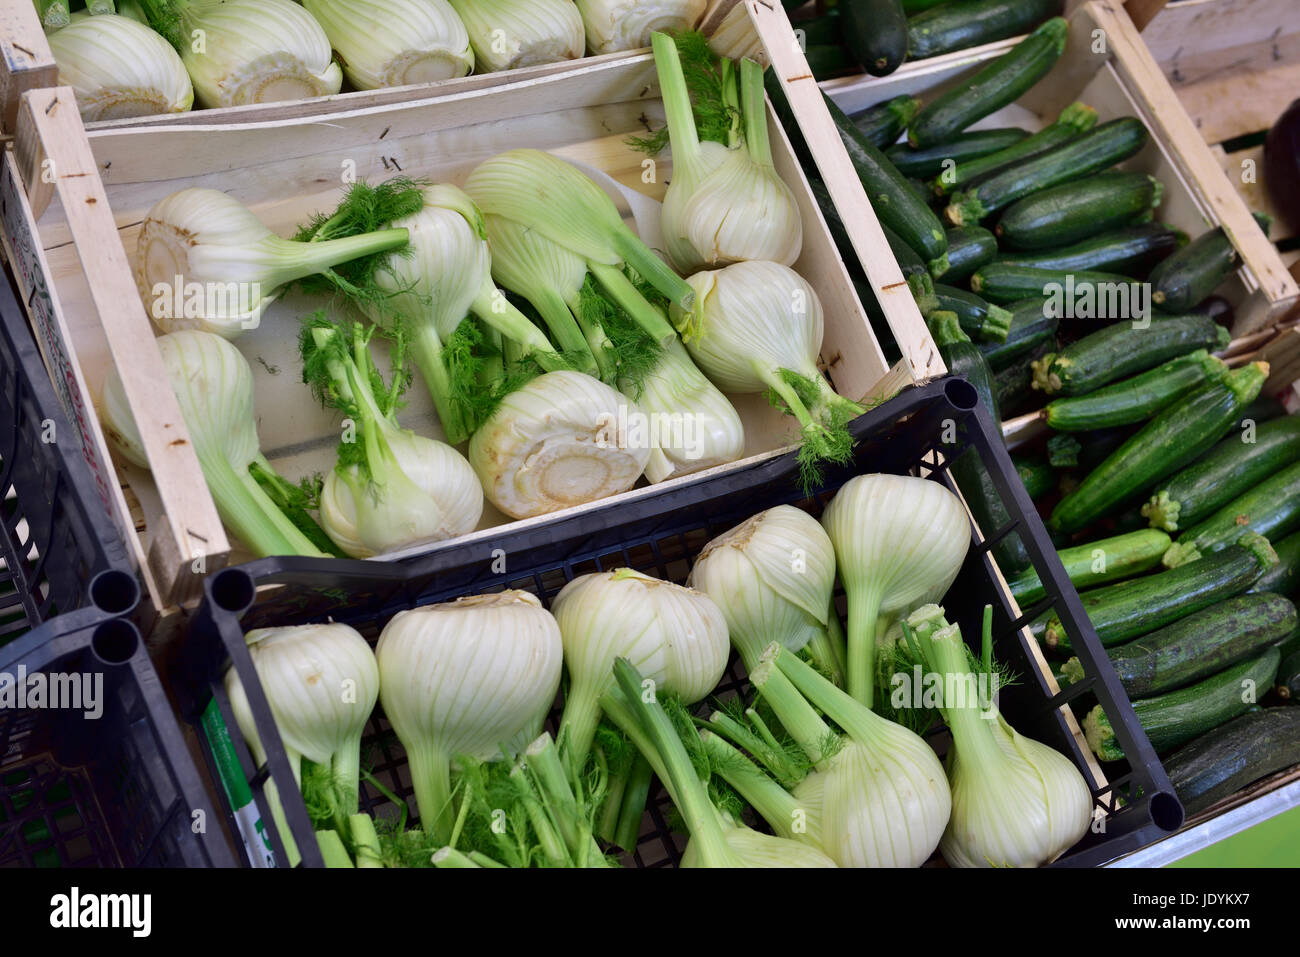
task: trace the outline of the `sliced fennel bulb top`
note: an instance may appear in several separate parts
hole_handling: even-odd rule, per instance
[[[70,25],[48,36],[50,48],[58,67],[58,83],[73,88],[82,119],[88,122],[185,111],[191,108],[194,98],[192,84],[179,55],[164,39],[148,27],[129,18],[110,14],[91,16],[77,14]]]
[[[433,82],[463,76],[472,71],[474,60],[464,24],[446,0],[303,0],[304,7],[321,25],[342,62],[344,72],[352,85],[361,90]]]

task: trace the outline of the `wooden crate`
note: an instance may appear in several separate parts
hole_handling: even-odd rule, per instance
[[[237,124],[280,121],[296,117],[319,116],[520,83],[581,68],[625,60],[644,54],[645,50],[587,56],[577,60],[535,65],[514,70],[479,74],[437,82],[365,91],[350,91],[322,97],[244,106],[207,109],[199,108],[180,113],[87,123],[89,129],[186,125]],[[27,90],[57,86],[57,69],[31,0],[0,0],[0,107],[5,131],[13,131],[20,95]],[[741,0],[712,0],[701,20],[700,27],[711,34],[719,28]]]
[[[560,74],[413,102],[292,120],[206,127],[193,125],[83,130],[68,88],[25,93],[18,124],[18,153],[5,161],[3,196],[9,257],[15,262],[53,368],[59,370],[113,515],[131,533],[158,607],[191,597],[197,578],[233,557],[172,399],[128,263],[142,218],[154,203],[177,189],[198,184],[228,190],[280,235],[338,200],[346,171],[375,182],[398,172],[458,183],[485,157],[523,143],[588,163],[615,178],[636,205],[661,196],[670,170],[664,160],[651,178],[625,138],[663,120],[652,57],[644,54],[572,68]],[[847,214],[857,251],[872,267],[872,279],[905,358],[891,370],[886,363],[784,133],[769,113],[777,169],[796,193],[804,223],[804,250],[796,267],[817,289],[826,313],[823,363],[837,390],[856,399],[888,395],[906,384],[945,372],[814,86],[787,82],[789,99],[801,110],[801,130]],[[273,463],[291,477],[331,468],[338,427],[333,415],[317,407],[298,378],[295,321],[307,304],[289,299],[270,308],[259,329],[235,340],[253,366],[262,448]],[[118,465],[116,482],[92,403],[110,366],[116,366],[127,385],[128,399],[149,443],[150,473]],[[743,6],[754,36],[785,79],[807,74],[782,10],[750,0]],[[736,399],[747,430],[746,462],[787,449],[793,437],[788,421],[757,396]],[[417,384],[402,422],[427,434],[439,434],[426,392]],[[491,537],[487,527],[505,520],[489,508],[481,530],[463,542]]]

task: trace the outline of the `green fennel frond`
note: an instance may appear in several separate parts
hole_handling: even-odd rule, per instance
[[[730,145],[738,132],[741,120],[735,101],[734,78],[724,78],[722,59],[709,47],[707,38],[700,31],[684,31],[674,36],[690,101],[698,138],[702,141],[713,141]],[[627,142],[632,149],[650,156],[658,155],[669,143],[669,132],[666,125],[644,137],[630,137]]]

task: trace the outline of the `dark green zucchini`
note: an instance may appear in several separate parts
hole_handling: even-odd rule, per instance
[[[1080,600],[1102,644],[1107,647],[1118,645],[1179,620],[1201,609],[1244,592],[1261,573],[1277,563],[1276,553],[1265,538],[1248,532],[1238,543],[1197,562],[1138,578],[1112,584],[1081,593]],[[1050,647],[1069,647],[1070,641],[1054,613],[1044,632],[1044,642]]]
[[[1050,428],[1058,431],[1077,432],[1123,425],[1143,421],[1201,384],[1221,378],[1228,371],[1224,362],[1201,349],[1173,359],[1149,371],[1082,395],[1059,398],[1047,404],[1042,414]]]
[[[1011,319],[1006,340],[1001,343],[981,343],[978,347],[993,371],[1000,371],[1025,355],[1051,343],[1055,335],[1059,320],[1055,315],[1045,314],[1043,298],[1028,298],[1010,305]]]
[[[842,23],[844,42],[849,51],[866,72],[875,76],[889,75],[906,60],[908,37],[907,19],[899,0],[839,0],[836,7]]]
[[[963,330],[970,336],[990,341],[1004,342],[1008,334],[1012,315],[1010,311],[989,303],[977,294],[939,283],[934,283],[934,290],[940,309],[950,311],[956,314]]]
[[[1011,523],[1011,518],[988,472],[973,448],[956,457],[950,468],[952,476],[968,506],[976,525],[983,535],[992,535]],[[1002,537],[991,549],[992,556],[1005,576],[1014,576],[1030,565],[1030,559],[1018,532],[1013,530]]]
[[[1051,347],[1047,344],[1043,344],[1011,361],[994,373],[994,385],[1000,408],[1004,417],[1014,416],[1035,406],[1036,394],[1032,387],[1032,363]]]
[[[879,149],[883,149],[896,142],[921,106],[921,100],[909,95],[902,95],[883,102],[862,111],[849,115],[852,123],[862,136]]]
[[[919,60],[1016,36],[1028,31],[1050,17],[1061,16],[1064,10],[1064,0],[967,0],[938,6],[908,19],[908,60]]]
[[[915,195],[907,180],[880,150],[864,137],[829,97],[823,97],[856,172],[881,223],[890,227],[925,261],[932,275],[937,278],[947,270],[947,239],[942,225],[930,207]],[[767,71],[767,88],[775,107],[780,97],[779,113],[784,108],[783,122],[787,129],[796,128],[773,71]]]
[[[1175,751],[1162,762],[1187,816],[1198,814],[1254,782],[1300,762],[1300,709],[1284,708],[1267,708],[1244,714],[1199,737]],[[1284,665],[1279,671],[1279,678],[1286,669]]]
[[[1013,455],[1011,460],[1032,501],[1046,494],[1055,487],[1056,478],[1054,470],[1044,459]]]
[[[1152,302],[1161,310],[1175,313],[1188,311],[1205,299],[1225,280],[1235,267],[1239,258],[1233,243],[1221,226],[1202,235],[1165,260],[1154,269],[1149,277],[1153,287]],[[1256,220],[1267,236],[1270,219],[1265,214],[1255,213]]]
[[[948,140],[980,119],[1017,100],[1052,68],[1063,53],[1069,29],[1064,18],[1056,17],[1045,22],[1011,50],[979,71],[976,75],[941,94],[921,109],[909,126],[909,142],[916,147],[935,146]]]
[[[1164,754],[1242,714],[1272,685],[1279,667],[1279,653],[1274,647],[1257,658],[1243,661],[1188,687],[1133,702],[1134,712],[1157,754]],[[1099,704],[1085,719],[1083,727],[1089,745],[1100,760],[1109,762],[1125,756],[1104,712]]]
[[[1072,583],[1079,589],[1128,578],[1157,566],[1170,541],[1167,535],[1154,529],[1144,529],[1058,550],[1058,555]],[[1044,597],[1046,592],[1036,571],[1031,568],[1008,582],[1011,593],[1023,609]]]
[[[1172,358],[1198,349],[1217,350],[1228,343],[1227,332],[1207,317],[1194,315],[1152,322],[1145,328],[1135,328],[1132,322],[1119,322],[1092,333],[1044,359],[1036,371],[1036,386],[1048,395],[1078,395],[1092,391],[1118,379],[1152,368]]]
[[[1036,252],[998,255],[993,262],[1029,268],[1069,271],[1085,270],[1121,273],[1126,276],[1140,277],[1186,242],[1186,234],[1159,223],[1146,223],[1107,232],[1068,246]]]
[[[905,144],[898,144],[887,148],[886,155],[905,176],[925,178],[939,175],[949,164],[988,155],[1006,148],[1027,138],[1029,134],[1025,130],[1017,128],[999,128],[987,130],[973,131],[959,134],[934,147],[915,148]]]
[[[1300,703],[1300,652],[1293,652],[1282,660],[1276,680],[1279,696],[1291,703]],[[1296,733],[1300,737],[1300,728]],[[1293,708],[1292,713],[1297,713]]]
[[[1295,462],[1254,486],[1181,535],[1166,553],[1164,561],[1167,566],[1174,567],[1199,560],[1202,556],[1222,549],[1234,543],[1244,534],[1254,532],[1270,538],[1282,538],[1300,527],[1300,462]]]
[[[1142,698],[1176,689],[1213,674],[1240,661],[1257,656],[1289,635],[1298,626],[1295,605],[1283,596],[1265,593],[1236,596],[1194,613],[1171,624],[1108,651],[1108,655],[1121,682],[1131,698]]]
[[[1063,469],[1074,468],[1078,466],[1081,447],[1079,440],[1071,435],[1063,433],[1052,435],[1046,443],[1049,464],[1056,469]]]
[[[990,374],[984,358],[974,346],[961,326],[957,315],[951,311],[941,310],[930,313],[926,320],[936,346],[947,367],[950,374],[964,376],[976,389],[995,422],[1001,420]]]
[[[937,196],[945,196],[958,187],[974,182],[1014,164],[1020,163],[1069,141],[1094,127],[1097,119],[1096,111],[1082,103],[1075,102],[1066,107],[1056,121],[1025,139],[997,153],[963,162],[937,175],[931,186]]]
[[[1076,180],[1107,169],[1137,153],[1147,142],[1149,135],[1144,124],[1132,117],[1125,117],[1108,122],[1024,162],[1004,169],[954,195],[944,214],[953,225],[976,224],[989,215],[1033,193]]]
[[[1278,471],[1300,460],[1300,418],[1288,416],[1230,435],[1206,454],[1163,484],[1143,509],[1152,526],[1169,531],[1192,527]]]
[[[1183,467],[1216,443],[1234,423],[1242,407],[1257,395],[1267,375],[1265,364],[1254,363],[1226,374],[1221,380],[1201,386],[1161,411],[1109,457],[1089,473],[1074,492],[1057,503],[1048,525],[1061,533],[1078,532],[1116,507],[1148,491],[1155,483]]]
[[[947,252],[949,267],[943,278],[950,284],[966,279],[979,267],[994,260],[998,253],[997,241],[992,232],[978,226],[953,228],[946,231],[948,247]]]
[[[1261,575],[1251,587],[1252,592],[1272,592],[1289,598],[1295,596],[1300,585],[1300,531],[1286,536],[1273,544],[1279,560],[1278,564]]]
[[[1011,247],[1024,250],[1041,250],[1072,244],[1150,216],[1152,209],[1160,204],[1163,188],[1159,181],[1145,173],[1109,171],[1039,191],[1014,203],[1002,214],[995,231],[1001,241]]]
[[[804,56],[815,79],[819,80],[828,79],[848,73],[856,73],[857,67],[852,58],[845,48],[837,44],[808,45],[804,52]]]
[[[812,46],[823,45],[838,45],[842,43],[842,26],[837,12],[832,9],[826,13],[793,21],[792,25],[796,37],[805,49]]]
[[[926,317],[940,308],[930,273],[915,251],[894,231],[882,223],[882,230],[917,304],[919,311]]]
[[[1093,319],[1097,318],[1118,319],[1138,316],[1145,299],[1141,284],[1123,275],[1094,271],[1037,269],[994,261],[979,268],[970,278],[971,288],[992,302],[1011,303],[1035,296],[1060,300],[1063,318]]]
[[[1139,426],[1122,426],[1095,430],[1076,434],[1081,444],[1079,459],[1080,468],[1085,472],[1094,468],[1120,447],[1137,432]],[[1135,527],[1140,528],[1148,527],[1142,522]]]

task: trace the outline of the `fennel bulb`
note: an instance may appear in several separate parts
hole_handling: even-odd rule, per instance
[[[623,221],[615,205],[603,189],[570,164],[546,152],[532,149],[515,149],[497,155],[481,163],[468,177],[464,188],[484,214],[516,222],[580,256],[601,282],[613,281],[614,268],[625,263],[669,301],[688,309],[694,304],[695,291],[636,237]],[[672,331],[664,322],[658,339],[666,342]]]
[[[303,5],[321,26],[342,62],[344,72],[352,86],[360,90],[435,82],[466,75],[473,69],[474,61],[464,24],[446,0],[303,0]]]
[[[489,500],[513,519],[529,517],[604,498],[631,488],[644,469],[650,454],[649,445],[630,443],[627,424],[641,415],[632,402],[598,380],[574,371],[557,371],[538,376],[506,396],[488,420],[472,436],[467,454]]]
[[[583,21],[572,0],[449,0],[466,26],[481,72],[493,72],[580,58],[584,51]]]
[[[952,815],[939,849],[952,867],[1008,866],[1033,867],[1048,863],[1070,848],[1087,832],[1092,816],[1093,800],[1085,779],[1072,761],[1052,748],[1021,735],[1006,722],[993,702],[945,700],[941,709],[955,741],[948,757],[948,773],[952,794]],[[969,651],[958,627],[945,622],[942,609],[930,603],[914,611],[906,622],[931,670],[946,675],[974,678]],[[984,674],[991,677],[991,607],[986,607],[984,619]]]
[[[451,447],[402,428],[395,420],[404,377],[404,343],[400,338],[392,351],[394,388],[384,390],[368,346],[374,329],[366,330],[358,323],[336,325],[319,313],[305,322],[300,341],[304,377],[324,404],[336,408],[353,424],[340,441],[337,466],[326,475],[320,498],[321,525],[333,541],[349,556],[365,558],[415,545],[445,540],[467,533],[476,526],[482,510],[483,496],[474,472],[464,457]]]
[[[794,806],[809,809],[806,837],[843,867],[916,867],[930,857],[944,833],[953,804],[946,778],[934,750],[917,734],[880,716],[839,689],[779,643],[771,645],[750,675],[753,683],[815,767],[793,790]],[[757,798],[755,808],[777,828],[789,828],[789,818],[777,823],[789,807]],[[820,718],[819,709],[844,732],[841,738]]]
[[[586,28],[587,44],[592,53],[601,54],[640,49],[650,46],[652,34],[656,32],[677,32],[693,29],[705,12],[707,0],[575,0]]]
[[[257,480],[279,479],[259,450],[253,407],[252,374],[246,358],[222,337],[202,331],[185,330],[158,337],[157,344],[203,474],[221,517],[227,528],[258,556],[285,555],[326,556],[320,544],[329,540],[303,516],[298,522],[291,520]],[[142,440],[127,403],[119,373],[115,367],[108,373],[101,392],[100,413],[109,439],[127,460],[146,469],[149,465]]]
[[[657,694],[646,695],[647,680],[626,658],[615,660],[611,686],[598,700],[610,718],[629,737],[653,769],[681,813],[691,837],[681,865],[685,867],[833,867],[837,864],[827,855],[806,844],[753,831],[737,822],[736,816],[715,804]]]
[[[727,623],[728,634],[749,671],[755,669],[764,650],[775,641],[795,652],[808,647],[819,667],[834,674],[843,669],[841,654],[826,633],[835,576],[835,556],[831,542],[817,521],[801,509],[782,504],[758,514],[704,545],[686,583],[710,596],[720,608]]]
[[[853,697],[870,707],[874,696],[876,638],[879,625],[918,606],[941,598],[960,571],[970,542],[970,526],[963,504],[939,482],[908,476],[875,474],[855,477],[843,485],[822,514],[822,523],[833,545],[848,601],[848,690]]]
[[[198,102],[205,107],[226,107],[302,99],[337,93],[341,89],[342,71],[332,57],[329,40],[316,20],[293,0],[141,0],[149,24],[177,49],[193,82]]]
[[[148,27],[129,18],[109,14],[90,16],[78,14],[70,25],[49,36],[49,45],[58,67],[58,84],[73,87],[81,118],[88,122],[187,111],[192,107],[194,95],[190,79],[178,54],[164,39]]]
[[[375,650],[380,676],[380,695],[385,714],[406,751],[424,833],[444,844],[450,835],[452,818],[451,766],[458,756],[484,760],[499,756],[502,747],[524,734],[535,737],[559,687],[562,647],[558,625],[536,597],[523,591],[503,591],[400,612],[386,623]]]
[[[663,204],[662,227],[670,262],[682,273],[748,260],[774,261],[788,266],[796,262],[802,247],[802,220],[793,194],[775,171],[771,155],[761,66],[749,59],[740,61],[740,103],[744,126],[743,144],[702,141],[694,120],[691,101],[676,41],[658,32],[652,39],[672,147],[673,173]],[[720,81],[722,104],[730,98],[727,88],[735,80],[728,60]]]
[[[408,332],[412,353],[432,396],[449,441],[459,445],[480,424],[481,412],[467,406],[465,398],[479,392],[474,383],[459,381],[448,354],[455,351],[452,341],[462,323],[470,313],[518,346],[522,355],[531,356],[548,372],[566,367],[545,334],[505,298],[492,282],[492,261],[482,214],[466,194],[452,185],[442,184],[421,188],[418,211],[391,221],[409,236],[409,244],[374,273],[374,284],[387,295],[366,305],[371,317],[382,325],[402,325]],[[561,339],[562,348],[586,348],[575,326],[576,342]]]
[[[327,271],[337,264],[401,247],[408,240],[405,229],[392,229],[318,242],[287,241],[271,232],[238,200],[216,189],[190,187],[173,193],[156,203],[146,216],[138,235],[135,262],[135,279],[150,318],[165,332],[196,328],[231,338],[259,325],[263,310],[286,284]]]
[[[701,699],[715,687],[726,666],[728,647],[726,623],[715,603],[701,592],[657,579],[624,567],[613,571],[579,576],[567,584],[552,602],[552,611],[560,627],[570,681],[557,738],[572,770],[580,770],[587,757],[600,716],[599,697],[614,686],[613,666],[616,659],[626,658],[648,679],[664,690],[678,695],[687,705]]]
[[[671,314],[695,363],[718,386],[731,393],[753,393],[771,389],[800,424],[803,443],[799,456],[806,484],[816,484],[820,461],[847,462],[853,443],[844,425],[863,411],[861,406],[836,394],[817,367],[824,330],[822,307],[814,289],[791,268],[774,262],[739,262],[721,269],[697,273],[687,280],[697,295],[691,311],[672,306]]]

